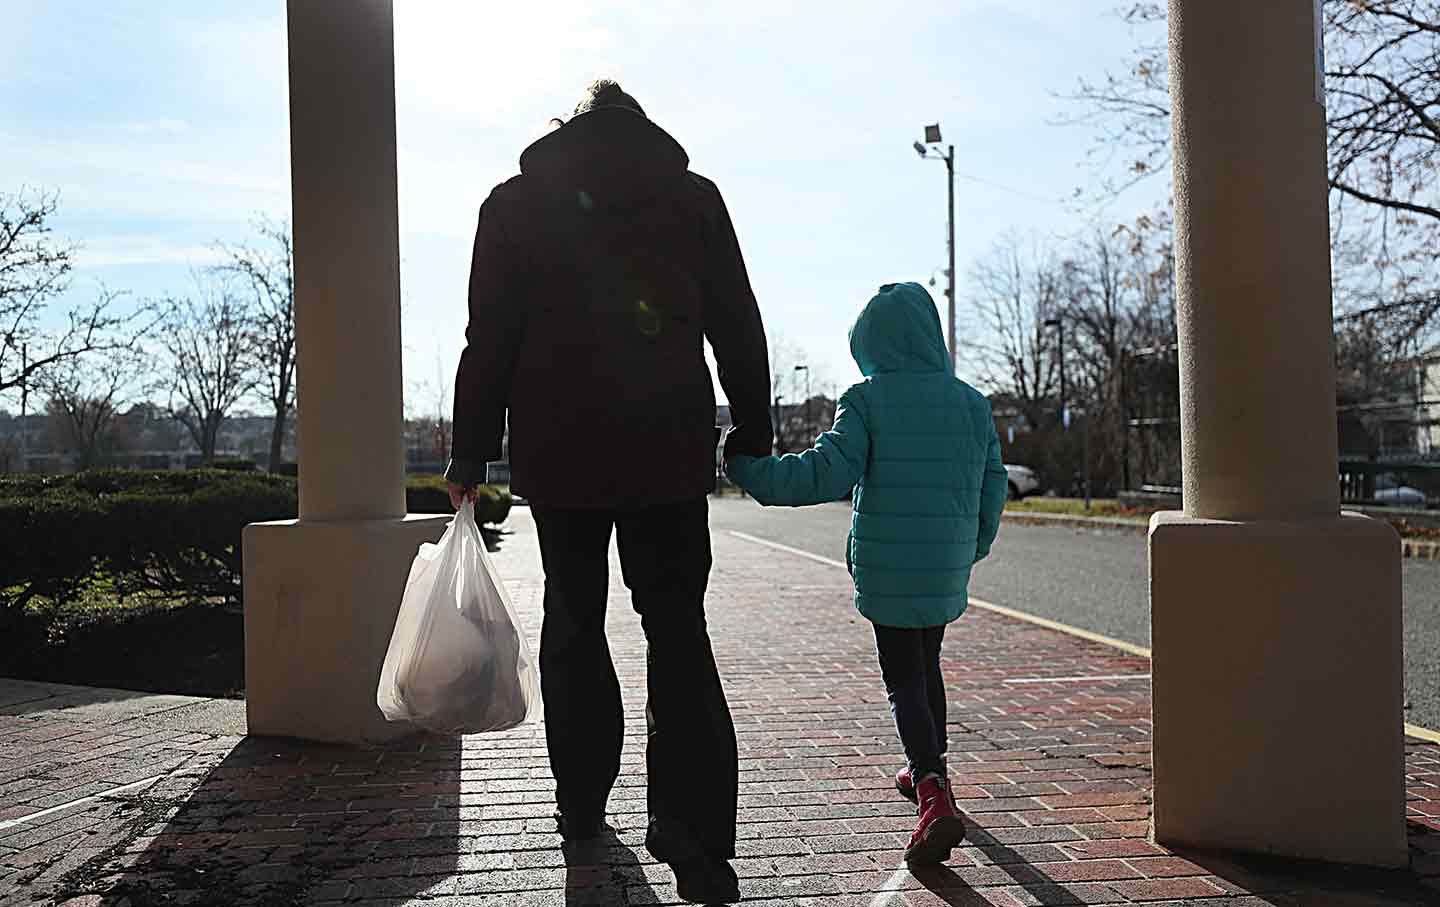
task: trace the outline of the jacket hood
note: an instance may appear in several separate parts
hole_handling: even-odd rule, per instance
[[[850,345],[852,356],[863,374],[868,377],[883,373],[948,371],[949,355],[942,335],[941,322],[934,301],[926,290],[916,282],[883,285],[861,312],[850,332]]]
[[[670,191],[684,179],[689,165],[688,155],[675,139],[647,118],[625,107],[601,107],[577,116],[529,146],[520,157],[521,174],[553,191],[576,194],[582,206],[600,208],[630,205]]]

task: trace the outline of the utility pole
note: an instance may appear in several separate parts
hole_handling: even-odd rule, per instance
[[[940,126],[932,123],[924,128],[925,137],[924,142],[915,142],[913,146],[921,158],[937,159],[945,161],[947,172],[947,255],[948,259],[947,278],[947,341],[950,360],[950,370],[952,377],[956,370],[956,342],[955,338],[956,310],[955,230],[954,167],[954,145],[948,145],[945,153],[940,153],[938,149],[929,146],[937,146],[942,142]]]

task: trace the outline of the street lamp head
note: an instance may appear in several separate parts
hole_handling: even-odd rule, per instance
[[[925,126],[925,144],[935,144],[942,142],[940,126],[936,124]]]
[[[808,371],[809,369],[808,365],[798,365],[794,367],[795,371]]]
[[[916,141],[913,146],[919,156],[923,158],[927,155],[927,149],[921,142]]]
[[[1051,318],[1044,321],[1044,326],[1048,328],[1056,328],[1060,327],[1062,323],[1059,318]]]

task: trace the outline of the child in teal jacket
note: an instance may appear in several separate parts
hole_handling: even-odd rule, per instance
[[[897,776],[897,788],[920,805],[920,822],[905,853],[911,862],[942,862],[963,838],[963,824],[949,792],[944,755],[946,748],[946,704],[939,657],[945,626],[965,612],[971,567],[990,553],[1009,488],[990,407],[984,396],[952,375],[935,303],[918,283],[883,285],[859,316],[850,332],[851,353],[866,380],[848,389],[839,400],[834,426],[802,453],[762,458],[735,456],[727,462],[728,475],[763,505],[801,506],[839,500],[853,489],[853,519],[846,552],[858,610],[873,623],[882,675],[908,765]]]

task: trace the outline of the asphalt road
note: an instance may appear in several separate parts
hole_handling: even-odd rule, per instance
[[[976,568],[970,586],[973,597],[1144,646],[1150,646],[1145,537],[1126,533],[1005,524],[990,557]],[[1440,562],[1405,560],[1403,568],[1407,722],[1440,731]],[[746,499],[713,499],[711,523],[716,530],[738,530],[843,562],[849,515],[848,503],[801,509],[777,508],[765,510]]]

